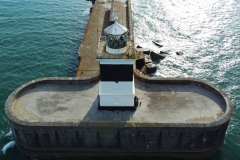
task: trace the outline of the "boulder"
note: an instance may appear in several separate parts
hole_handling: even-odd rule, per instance
[[[160,54],[169,54],[169,52],[167,51],[160,51]]]
[[[145,54],[149,55],[150,53],[150,49],[148,48],[136,48],[136,51],[139,52],[143,52]]]
[[[135,58],[138,59],[144,59],[145,55],[142,51],[138,52],[140,51],[136,51],[135,54]]]
[[[138,44],[136,48],[144,48],[142,47],[139,45]]]
[[[141,73],[145,75],[147,74],[145,64],[140,70]]]
[[[152,51],[150,53],[151,58],[153,61],[157,61],[161,59],[164,59],[165,57],[159,54]]]
[[[156,46],[163,47],[163,45],[155,41],[152,41]]]
[[[136,66],[136,68],[140,70],[145,64],[145,54],[142,53],[144,52],[136,52],[135,56],[136,58],[135,62]]]
[[[147,54],[144,59],[145,64],[150,63],[152,63],[152,60],[151,59]]]
[[[181,56],[182,54],[183,56],[183,53],[178,51],[177,53],[176,51],[176,54]]]
[[[145,64],[147,74],[150,74],[156,72],[157,69],[155,64],[151,63],[146,63],[148,64]]]
[[[139,71],[145,64],[144,58],[140,59],[136,59],[135,61],[136,67]]]

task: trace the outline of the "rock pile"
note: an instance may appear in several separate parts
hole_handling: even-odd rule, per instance
[[[136,48],[136,68],[141,72],[144,74],[150,74],[156,72],[157,69],[156,66],[153,61],[159,61],[161,59],[165,58],[165,57],[159,54],[152,51],[148,48],[138,48],[140,47]]]
[[[163,59],[168,55],[170,54],[169,51],[165,51],[163,50],[159,52],[161,53],[156,53],[152,51],[148,48],[144,48],[139,45],[137,45],[136,50],[136,60],[135,65],[136,63],[136,69],[141,73],[146,74],[150,74],[156,72],[157,68],[154,62],[157,62],[158,64],[158,61]],[[153,41],[152,42],[159,47],[164,47],[160,43]],[[183,53],[178,51],[177,53],[176,51],[176,55],[180,55],[179,56],[183,55]]]

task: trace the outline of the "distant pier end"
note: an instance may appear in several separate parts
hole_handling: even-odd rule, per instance
[[[5,111],[15,140],[19,148],[26,153],[50,156],[97,156],[120,155],[156,155],[190,159],[199,158],[206,158],[212,156],[224,142],[225,135],[233,110],[232,103],[225,93],[213,85],[203,81],[191,78],[180,79],[170,78],[163,79],[147,77],[139,74],[135,67],[135,54],[131,13],[131,1],[110,0],[106,1],[97,0],[92,11],[79,52],[80,61],[76,77],[61,77],[37,79],[22,85],[13,92],[8,98],[5,105]]]

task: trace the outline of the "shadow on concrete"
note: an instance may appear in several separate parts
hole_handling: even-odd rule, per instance
[[[110,20],[109,22],[110,14],[110,10],[109,10],[105,12],[104,15],[103,25],[101,26],[103,26],[102,29],[101,36],[105,36],[104,30],[106,30],[104,29],[111,25]]]
[[[83,122],[125,122],[129,121],[134,114],[136,110],[98,110],[98,97],[96,97],[92,105],[85,116],[84,115]]]

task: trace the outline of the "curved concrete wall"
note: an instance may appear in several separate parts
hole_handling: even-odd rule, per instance
[[[10,108],[12,102],[20,95],[23,90],[29,89],[37,85],[46,83],[65,84],[79,84],[90,83],[99,79],[99,73],[97,75],[91,78],[46,78],[32,81],[23,85],[14,91],[9,97],[6,103],[5,110],[9,119],[14,138],[21,149],[26,152],[32,154],[55,155],[86,155],[91,155],[95,154],[100,155],[113,154],[118,154],[122,155],[129,154],[137,155],[141,154],[154,155],[165,155],[184,158],[201,158],[211,156],[220,147],[224,140],[225,134],[232,111],[232,105],[228,97],[219,89],[212,85],[205,82],[194,79],[154,79],[141,76],[136,76],[136,78],[147,83],[168,84],[186,84],[190,83],[204,88],[218,95],[225,107],[222,109],[226,112],[217,120],[210,123],[193,125],[189,124],[179,124],[175,123],[166,125],[163,124],[162,127],[152,125],[135,126],[122,123],[115,123],[103,125],[99,125],[90,123],[75,125],[77,124],[68,124],[64,123],[58,126],[54,125],[38,126],[33,123],[29,126],[27,122],[18,121],[11,113]]]
[[[220,89],[212,84],[209,83],[205,81],[199,80],[195,78],[155,78],[149,77],[145,75],[141,74],[135,69],[134,72],[136,80],[137,79],[143,82],[148,83],[163,85],[166,84],[178,84],[182,85],[187,84],[193,84],[200,87],[205,89],[208,90],[216,95],[221,101],[221,102],[225,107],[221,109],[224,111],[224,115],[221,117],[221,121],[223,120],[224,122],[226,119],[230,119],[231,116],[233,111],[233,107],[231,102],[228,96]],[[219,123],[215,124],[218,125],[218,124]],[[220,123],[221,124],[222,122],[220,122]]]
[[[223,142],[228,123],[228,122],[218,126],[214,127],[197,128],[193,127],[139,127],[126,127],[122,126],[110,127],[81,126],[77,127],[65,126],[40,126],[36,127],[32,126],[24,126],[11,122],[11,128],[13,132],[14,138],[22,150],[28,153],[32,154],[55,155],[65,155],[69,154],[84,155],[87,153],[92,154],[105,154],[112,153],[140,155],[143,154],[168,154],[172,156],[180,157],[185,158],[183,157],[191,158],[198,157],[198,158],[211,156],[219,148]]]

